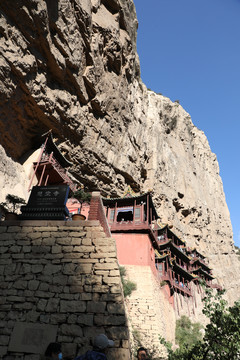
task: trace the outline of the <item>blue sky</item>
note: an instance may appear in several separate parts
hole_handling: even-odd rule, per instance
[[[212,151],[217,155],[226,198],[231,218],[235,244],[240,247],[240,224],[239,217],[240,195],[240,144],[240,21],[240,0],[134,0],[139,24],[137,46],[141,68],[141,78],[148,88],[169,97],[172,101],[179,100],[184,109],[190,114],[194,125],[203,130],[208,139]]]

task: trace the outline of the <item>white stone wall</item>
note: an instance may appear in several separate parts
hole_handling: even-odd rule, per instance
[[[176,319],[174,307],[169,302],[168,296],[164,289],[161,289],[160,284],[154,276],[150,267],[148,266],[124,265],[127,271],[127,275],[129,279],[137,284],[137,288],[125,302],[129,321],[129,325],[133,339],[138,337],[140,341],[138,345],[135,340],[135,348],[140,345],[146,347],[151,352],[153,352],[159,356],[166,357],[166,351],[159,341],[159,336],[163,337],[174,344],[175,338],[175,319]]]

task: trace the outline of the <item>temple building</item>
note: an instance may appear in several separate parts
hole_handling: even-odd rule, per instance
[[[155,273],[156,272],[155,261],[155,254],[154,250],[158,247],[157,242],[156,232],[154,229],[154,224],[159,217],[158,216],[152,200],[151,193],[149,192],[136,196],[129,188],[122,198],[103,198],[103,204],[105,207],[107,220],[112,234],[116,241],[117,251],[119,263],[122,265],[149,265]]]
[[[36,186],[59,185],[69,185],[70,190],[75,191],[76,186],[71,179],[68,173],[67,168],[72,166],[71,162],[67,160],[58,148],[56,144],[54,143],[51,130],[42,136],[42,143],[39,156],[37,161],[33,163],[33,174],[32,174],[28,190],[30,191],[34,181]]]
[[[188,248],[184,240],[180,239],[168,226],[159,224],[159,217],[153,203],[152,197],[150,192],[139,195],[137,195],[129,188],[122,198],[103,198],[103,204],[105,208],[107,220],[112,234],[116,241],[118,258],[120,265],[135,265],[150,266],[154,275],[158,278],[160,282],[168,285],[169,293],[170,298],[175,292],[188,297],[193,297],[193,283],[199,287],[199,280],[205,280],[207,286],[214,288],[221,288],[217,285],[212,283],[213,277],[212,272],[206,262],[206,258],[195,249]]]
[[[173,232],[168,225],[160,225],[159,218],[152,199],[151,192],[147,192],[143,194],[136,195],[129,186],[123,197],[113,198],[102,198],[107,222],[110,230],[116,241],[118,260],[121,265],[131,265],[150,266],[153,273],[161,283],[168,285],[168,292],[170,297],[175,293],[179,293],[184,296],[193,297],[192,284],[196,284],[199,288],[199,279],[205,280],[207,286],[218,288],[220,286],[212,284],[213,276],[211,270],[207,265],[205,257],[195,249],[187,248],[186,243]],[[51,131],[43,136],[44,140],[38,160],[33,163],[34,172],[30,181],[29,190],[31,187],[34,179],[37,180],[37,186],[56,185],[69,185],[71,192],[75,192],[76,188],[66,169],[72,165],[63,155],[54,142]],[[83,204],[82,210],[79,202],[73,198],[69,198],[67,202],[67,207],[70,214],[82,212],[88,218],[89,208],[89,204]]]
[[[171,291],[171,295],[174,291],[179,292],[183,295],[192,296],[190,282],[197,276],[191,273],[191,268],[190,259],[186,252],[186,247],[185,242],[178,237],[171,231],[167,225],[162,228],[157,229],[158,243],[158,248],[155,252],[156,256],[156,265],[161,279],[169,284]]]
[[[206,257],[204,256],[195,249],[189,248],[186,249],[186,250],[188,254],[191,259],[190,264],[191,262],[191,269],[192,273],[196,275],[195,281],[198,285],[200,279],[204,280],[206,283],[206,285],[212,288],[221,289],[221,288],[222,287],[217,284],[213,284],[212,280],[214,279],[213,275],[212,274],[212,269],[210,269],[206,262]]]

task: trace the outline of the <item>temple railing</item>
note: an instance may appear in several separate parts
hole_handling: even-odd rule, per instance
[[[177,282],[175,281],[177,280],[172,280],[171,283],[172,286],[177,289],[181,291],[190,296],[192,296],[191,290],[186,286],[188,285],[182,284],[184,283],[180,284]]]
[[[181,281],[179,284],[178,280],[172,278],[171,274],[171,270],[165,271],[163,270],[161,274],[159,271],[158,276],[159,274],[159,280],[161,281],[165,281],[169,283],[170,287],[174,287],[173,288],[178,290],[189,296],[193,296],[192,295],[190,288],[187,285],[182,283]]]

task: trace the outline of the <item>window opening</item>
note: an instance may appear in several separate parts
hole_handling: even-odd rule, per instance
[[[133,207],[129,207],[127,208],[121,208],[117,210],[117,222],[126,221],[133,221]]]

